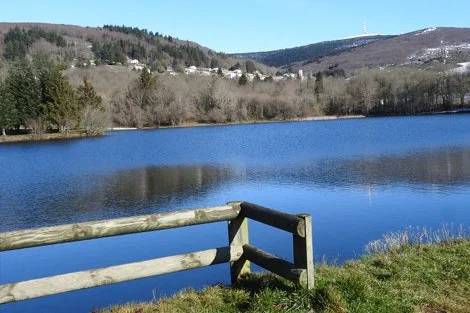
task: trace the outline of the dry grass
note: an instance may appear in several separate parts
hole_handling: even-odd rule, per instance
[[[470,313],[470,240],[461,238],[468,233],[461,227],[454,229],[450,226],[441,230],[435,231],[420,230],[416,232],[408,230],[398,235],[386,235],[387,241],[393,241],[392,249],[386,249],[381,244],[379,252],[364,256],[361,260],[349,262],[342,266],[333,266],[323,263],[316,267],[316,284],[314,290],[307,291],[272,275],[262,274],[252,274],[242,279],[239,285],[231,288],[220,286],[209,287],[201,291],[187,290],[168,298],[157,300],[152,303],[137,303],[113,307],[99,312],[103,313],[198,312],[212,313],[221,312],[229,313],[242,312],[286,312],[371,313]]]
[[[67,134],[65,133],[54,133],[34,134],[14,135],[0,136],[0,144],[3,143],[28,142],[31,141],[41,141],[60,140],[64,140],[82,138],[87,137],[86,133],[80,132],[72,132]]]
[[[409,245],[421,246],[459,240],[470,237],[470,229],[460,225],[456,226],[452,224],[446,224],[435,230],[429,228],[411,227],[411,226],[403,231],[387,233],[381,239],[370,242],[366,247],[366,252],[371,253],[381,253],[393,251]]]

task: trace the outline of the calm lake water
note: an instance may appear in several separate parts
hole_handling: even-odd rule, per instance
[[[439,227],[443,224],[470,225],[470,115],[455,115],[267,124],[171,129],[147,131],[113,132],[101,138],[42,143],[0,145],[0,231],[7,231],[217,205],[233,200],[244,200],[292,213],[309,213],[313,215],[315,258],[319,262],[323,257],[340,262],[361,256],[366,244],[388,232],[402,230],[409,226]],[[0,284],[212,248],[227,245],[227,228],[225,222],[179,229],[13,251],[0,253]],[[0,312],[88,312],[93,308],[131,301],[146,301],[189,287],[200,288],[206,285],[229,282],[228,264],[216,266],[0,306]],[[257,246],[287,259],[293,260],[290,234],[250,221],[250,240]]]

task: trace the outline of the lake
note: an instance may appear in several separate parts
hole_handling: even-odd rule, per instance
[[[234,200],[243,200],[291,213],[307,213],[312,214],[315,256],[317,262],[324,258],[337,263],[362,255],[366,244],[388,232],[419,226],[435,229],[445,224],[470,225],[470,115],[381,118],[165,129],[160,130],[111,132],[104,137],[78,140],[0,145],[0,232],[218,205]],[[0,253],[0,284],[201,250],[228,245],[226,222],[206,225],[5,252]],[[47,297],[0,306],[0,312],[89,312],[92,308],[133,301],[147,301],[190,287],[199,288],[212,284],[229,282],[228,263],[217,266]],[[256,246],[292,261],[291,236],[287,233],[250,221],[250,240]],[[185,242],[180,238],[192,238]]]

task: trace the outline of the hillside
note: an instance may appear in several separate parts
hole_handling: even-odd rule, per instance
[[[63,62],[69,66],[65,74],[74,87],[80,85],[85,77],[90,81],[106,103],[110,103],[112,98],[123,96],[129,85],[133,81],[139,76],[139,72],[134,69],[142,69],[145,65],[155,72],[164,72],[168,69],[183,72],[185,68],[191,66],[204,67],[218,67],[229,68],[237,64],[243,68],[246,61],[217,52],[193,42],[183,40],[143,29],[121,26],[105,25],[101,27],[85,27],[70,25],[35,23],[0,23],[0,79],[5,76],[9,65],[13,59],[24,55],[30,59],[35,55],[42,54],[50,56],[53,60]],[[255,67],[265,73],[272,73],[276,70],[255,62]]]
[[[430,68],[444,65],[444,69],[456,67],[457,63],[470,62],[470,28],[429,28],[395,36],[366,35],[339,40],[323,42],[292,48],[272,51],[234,54],[233,56],[243,58],[250,58],[268,65],[296,70],[301,69],[307,72],[315,72],[325,70],[331,67],[339,68],[349,71],[362,68],[371,68],[404,66],[423,67]]]
[[[337,54],[330,55],[319,58],[312,62],[296,62],[292,68],[300,68],[309,71],[315,71],[327,69],[331,65],[337,64],[342,68],[349,70],[361,68],[370,68],[404,66],[423,67],[427,68],[445,65],[445,67],[455,67],[457,63],[466,62],[470,61],[470,28],[430,28],[409,33],[384,40],[378,41]]]
[[[65,62],[71,66],[84,67],[91,63],[115,65],[125,64],[128,59],[137,59],[141,65],[145,65],[157,71],[164,71],[169,67],[180,70],[193,65],[199,67],[216,67],[220,66],[228,68],[241,61],[222,53],[219,53],[193,42],[180,39],[143,29],[122,26],[106,25],[102,27],[85,27],[70,25],[31,23],[0,23],[0,52],[4,59],[12,59],[16,56],[31,55],[42,53],[50,55],[55,59]],[[264,66],[257,64],[260,69],[267,71],[268,69]]]
[[[365,46],[375,42],[379,42],[393,37],[395,36],[375,35],[365,35],[352,38],[316,43],[304,46],[264,52],[257,52],[233,54],[233,56],[240,58],[247,58],[252,59],[270,66],[280,67],[287,66],[292,63],[301,62],[306,63],[313,62],[318,59],[327,56],[336,55],[346,51],[348,51],[356,47]]]

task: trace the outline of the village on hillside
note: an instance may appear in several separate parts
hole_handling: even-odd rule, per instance
[[[231,70],[217,67],[213,68],[209,68],[190,66],[181,71],[183,72],[176,71],[171,67],[168,66],[164,74],[172,76],[185,75],[214,76],[218,75],[227,79],[233,80],[238,79],[244,74],[249,82],[256,80],[264,81],[265,79],[276,81],[289,80],[287,79],[293,80],[298,79],[302,81],[304,80],[304,75],[302,70],[300,70],[296,73],[285,73],[281,75],[278,72],[277,75],[267,75],[257,70],[256,70],[251,73],[244,71],[241,69],[235,69]],[[125,64],[118,63],[106,66],[127,66],[128,69],[132,71],[140,71],[148,68],[146,64],[142,63],[137,59],[133,59],[127,58],[127,63]],[[80,67],[92,67],[97,65],[94,59],[91,59],[82,64],[79,64]],[[72,63],[71,68],[79,67]]]

